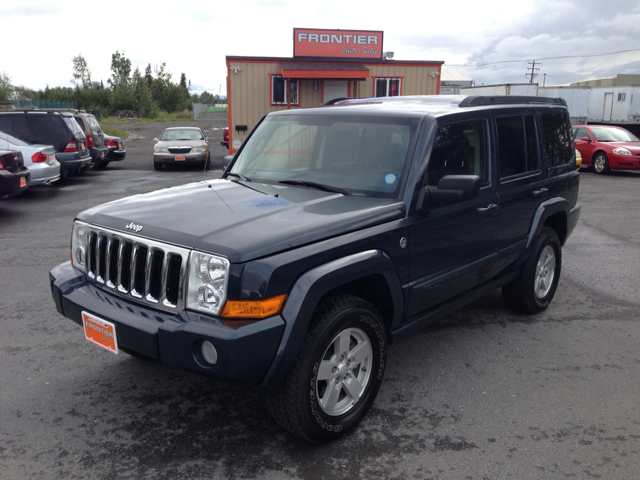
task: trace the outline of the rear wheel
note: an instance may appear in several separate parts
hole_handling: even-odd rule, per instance
[[[321,443],[337,439],[356,426],[364,417],[374,401],[382,381],[386,360],[386,335],[384,325],[374,306],[361,299],[348,295],[340,295],[327,300],[317,311],[306,334],[302,348],[282,385],[267,394],[267,404],[272,415],[283,427],[299,437],[314,442]]]
[[[534,314],[544,310],[550,303],[557,289],[561,268],[562,255],[560,242],[555,230],[544,226],[534,245],[533,252],[525,261],[518,277],[510,283],[502,287],[503,298],[508,307],[519,313]]]
[[[610,170],[607,154],[603,152],[597,152],[594,156],[592,163],[595,172],[599,174],[609,174]]]

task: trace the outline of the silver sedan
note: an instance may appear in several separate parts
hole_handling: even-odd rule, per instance
[[[13,150],[17,150],[21,152],[24,160],[24,165],[30,172],[30,180],[29,185],[34,186],[43,184],[47,185],[60,179],[61,173],[61,168],[60,163],[56,160],[54,148],[48,145],[34,144],[0,131],[0,149]]]
[[[165,129],[159,138],[153,138],[157,142],[154,147],[154,168],[157,170],[163,170],[163,165],[170,164],[189,163],[191,164],[196,163],[202,165],[203,169],[208,169],[210,165],[210,155],[208,143],[209,138],[205,137],[201,129],[196,127],[171,127]]]

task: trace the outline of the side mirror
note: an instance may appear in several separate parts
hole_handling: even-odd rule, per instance
[[[205,137],[205,142],[209,142],[210,141],[210,137]]]
[[[152,139],[154,140],[153,141],[157,142],[161,141],[156,137]]]
[[[579,139],[581,140],[579,141],[590,142],[591,142],[591,139],[588,137],[583,137]]]
[[[429,186],[423,187],[420,193],[417,209],[419,213],[429,211],[429,204],[447,204],[454,203],[475,198],[479,195],[480,185],[480,177],[476,175],[448,175],[440,179],[437,187]]]

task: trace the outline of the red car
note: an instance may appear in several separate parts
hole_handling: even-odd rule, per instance
[[[223,140],[221,143],[221,145],[227,148],[229,148],[229,128],[227,127],[225,127],[223,131]]]
[[[640,169],[640,140],[630,132],[621,127],[597,125],[588,126],[584,125],[572,126],[575,142],[575,147],[582,154],[582,167],[592,167],[596,173],[603,174],[609,173],[611,169]]]

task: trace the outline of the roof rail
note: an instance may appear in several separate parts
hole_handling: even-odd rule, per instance
[[[568,106],[565,100],[561,98],[555,98],[531,96],[468,96],[460,102],[459,107],[470,107],[479,106],[502,105],[527,104],[542,104],[559,105]]]

